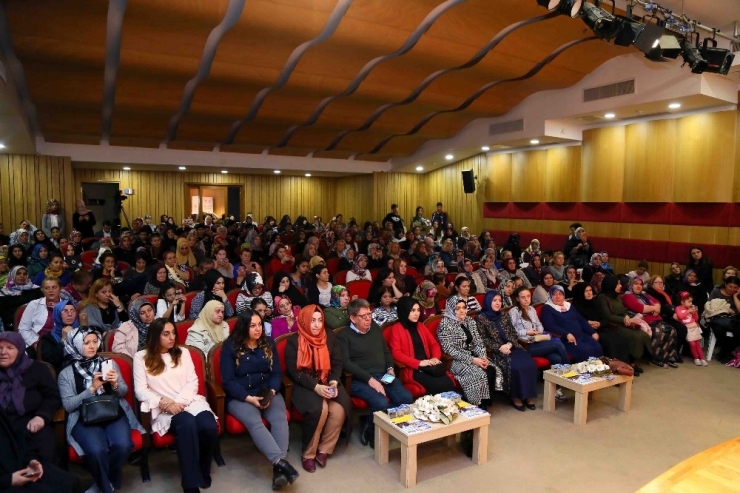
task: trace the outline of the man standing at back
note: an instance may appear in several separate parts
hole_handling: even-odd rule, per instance
[[[373,322],[369,303],[361,298],[349,302],[348,309],[351,325],[340,332],[338,336],[343,358],[343,369],[353,375],[350,394],[367,402],[371,410],[371,414],[367,419],[361,431],[361,443],[366,446],[369,441],[374,447],[374,429],[372,413],[405,404],[413,404],[413,397],[397,378],[389,383],[382,383],[383,375],[395,376],[393,359],[379,326]]]
[[[443,205],[440,201],[436,205],[436,211],[433,213],[431,221],[432,221],[432,224],[436,221],[442,229],[446,228],[449,223],[449,218],[447,212],[443,211]]]
[[[391,212],[386,215],[382,222],[381,227],[385,228],[386,223],[391,222],[393,226],[394,234],[396,237],[399,232],[404,232],[404,227],[403,220],[399,214],[398,204],[391,204]]]

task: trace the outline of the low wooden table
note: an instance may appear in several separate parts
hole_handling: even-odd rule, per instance
[[[608,380],[603,377],[595,377],[595,381],[583,384],[556,374],[550,369],[542,373],[545,381],[544,402],[544,411],[553,412],[555,408],[555,401],[556,385],[575,391],[574,424],[579,425],[585,425],[587,421],[587,410],[590,393],[607,387],[620,386],[620,396],[618,409],[625,412],[630,411],[633,376],[613,375],[614,380]]]
[[[441,438],[447,438],[448,445],[453,446],[456,442],[456,435],[466,431],[473,430],[473,452],[472,459],[475,464],[483,464],[487,461],[488,431],[491,415],[487,414],[470,418],[460,415],[449,425],[429,423],[433,429],[408,436],[392,423],[385,412],[379,411],[374,413],[375,435],[375,460],[377,464],[382,465],[389,463],[389,455],[390,435],[401,443],[401,458],[400,481],[405,487],[409,488],[416,485],[417,468],[417,445]]]

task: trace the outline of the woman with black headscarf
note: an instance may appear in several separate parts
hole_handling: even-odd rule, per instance
[[[274,299],[278,296],[289,298],[293,306],[303,307],[308,304],[306,297],[299,291],[291,281],[291,275],[284,271],[279,271],[274,275],[271,293],[274,301]]]
[[[606,356],[628,362],[630,358],[629,345],[628,340],[619,336],[619,331],[609,327],[609,325],[602,312],[597,304],[594,292],[593,287],[585,283],[577,283],[573,289],[573,306],[576,310],[594,329],[598,331],[600,343]]]
[[[421,306],[416,299],[409,297],[402,297],[397,303],[398,322],[388,328],[386,338],[393,357],[397,361],[405,365],[400,374],[401,380],[407,387],[421,387],[413,395],[426,394],[435,394],[455,390],[453,376],[447,373],[445,365],[442,361],[442,350],[435,338],[420,320],[421,316]]]
[[[225,285],[225,281],[223,275],[215,269],[211,269],[204,273],[203,277],[204,281],[204,290],[197,294],[192,302],[188,318],[193,320],[198,318],[198,314],[208,301],[215,300],[222,302],[224,305],[224,317],[226,318],[234,316],[234,308],[229,301],[224,289]]]
[[[486,294],[481,312],[477,318],[477,328],[494,364],[498,369],[501,376],[503,389],[509,394],[513,407],[520,411],[525,411],[525,406],[531,410],[537,409],[533,400],[537,397],[536,381],[538,374],[536,365],[530,354],[520,345],[518,335],[507,312],[503,311],[503,297],[499,292],[494,290]]]

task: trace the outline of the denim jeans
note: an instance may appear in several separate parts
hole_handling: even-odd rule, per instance
[[[126,416],[122,415],[114,421],[97,425],[84,425],[80,420],[76,423],[71,433],[74,440],[78,443],[85,453],[84,458],[85,464],[93,476],[101,492],[106,493],[113,493],[111,485],[116,489],[120,489],[122,485],[122,468],[133,448],[133,443],[131,439],[131,429]]]
[[[386,397],[372,388],[366,383],[353,379],[351,386],[351,395],[359,398],[367,402],[372,412],[383,410],[403,404],[410,404],[414,402],[412,395],[401,383],[400,378],[396,378],[391,384],[382,384],[386,393]],[[380,382],[384,374],[375,374],[371,376]]]
[[[531,356],[535,356],[547,358],[551,364],[565,364],[569,363],[569,360],[567,352],[561,340],[557,338],[554,338],[549,341],[542,341],[529,344],[529,352]]]

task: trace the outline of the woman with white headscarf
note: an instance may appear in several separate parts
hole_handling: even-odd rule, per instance
[[[229,335],[229,326],[224,320],[224,305],[217,300],[211,300],[205,304],[194,324],[188,330],[187,336],[185,344],[197,347],[207,356],[211,348],[227,339]]]

